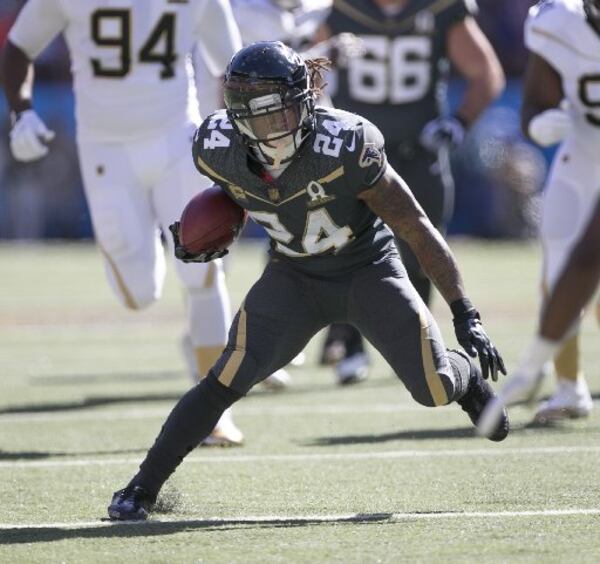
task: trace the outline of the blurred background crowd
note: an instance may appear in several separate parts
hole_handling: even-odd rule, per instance
[[[507,86],[501,97],[490,107],[472,130],[466,141],[453,156],[452,163],[456,185],[455,211],[449,229],[449,233],[490,238],[526,238],[535,236],[538,219],[539,196],[551,156],[528,143],[519,132],[519,116],[521,80],[527,56],[523,41],[523,23],[533,0],[479,0],[478,22],[495,48],[507,77]],[[36,109],[50,128],[57,132],[49,156],[33,163],[23,164],[12,160],[8,146],[9,117],[5,99],[0,96],[0,239],[77,238],[92,238],[92,230],[83,192],[77,157],[68,51],[60,37],[50,45],[36,62],[36,84],[34,95]],[[7,34],[24,0],[1,0],[0,5],[0,46],[4,45]],[[459,97],[462,86],[459,78],[450,81],[450,104]],[[249,235],[259,234],[259,230],[249,230]]]

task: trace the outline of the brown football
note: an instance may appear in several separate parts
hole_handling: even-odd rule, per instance
[[[217,185],[200,192],[190,200],[184,209],[180,220],[179,235],[180,244],[190,253],[196,254],[212,250],[223,250],[231,245],[243,227],[246,219],[246,211],[235,202]]]

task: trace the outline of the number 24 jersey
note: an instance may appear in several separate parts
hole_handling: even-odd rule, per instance
[[[278,259],[293,262],[296,267],[309,274],[327,276],[340,275],[377,260],[395,248],[391,231],[357,196],[377,182],[387,166],[382,135],[374,125],[359,116],[337,109],[316,107],[314,128],[292,161],[277,179],[265,180],[253,170],[252,162],[239,136],[235,134],[224,110],[208,117],[197,131],[193,146],[193,157],[198,170],[223,188],[241,206],[246,209],[253,220],[265,228],[271,240],[271,254]]]

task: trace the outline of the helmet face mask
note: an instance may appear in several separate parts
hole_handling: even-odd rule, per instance
[[[226,72],[224,86],[224,95],[228,116],[236,132],[241,138],[250,156],[264,164],[278,166],[291,160],[311,130],[314,107],[313,95],[309,87],[308,71],[304,63],[297,54],[279,42],[261,42],[242,49],[232,60]]]

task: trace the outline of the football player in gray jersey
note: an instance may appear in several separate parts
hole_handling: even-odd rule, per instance
[[[352,32],[363,41],[363,55],[347,59],[346,65],[338,67],[330,92],[334,105],[363,116],[380,128],[385,138],[389,162],[408,183],[433,225],[443,233],[452,212],[454,188],[448,158],[449,151],[461,143],[467,129],[503,88],[504,81],[503,72],[492,48],[475,21],[476,0],[334,0],[332,11],[318,35],[316,42],[344,32]],[[345,365],[355,365],[350,359],[363,352],[359,337],[353,329],[333,326],[323,356],[324,360],[345,351],[346,360],[337,365],[340,379],[346,374]],[[399,247],[411,281],[425,302],[429,304],[432,285],[407,242],[398,241]],[[452,115],[445,112],[445,86],[450,62],[466,82],[466,89],[460,105]]]
[[[193,159],[199,171],[220,185],[257,222],[264,226],[271,239],[271,258],[261,277],[250,289],[231,326],[227,347],[206,378],[183,396],[172,411],[136,475],[125,488],[115,493],[107,511],[111,519],[145,519],[162,485],[191,450],[209,433],[220,414],[269,374],[289,362],[318,330],[334,322],[354,323],[384,357],[418,403],[432,407],[457,402],[475,425],[486,405],[496,397],[487,379],[506,372],[501,357],[484,330],[478,313],[469,300],[452,253],[396,171],[387,162],[381,132],[365,118],[344,111],[315,107],[315,78],[322,66],[319,61],[307,61],[279,42],[258,42],[242,49],[233,58],[225,75],[224,92],[227,111],[209,115],[194,136]],[[456,335],[464,351],[447,351],[435,320],[408,278],[393,237],[406,239],[452,310]],[[179,243],[177,223],[171,227],[178,258],[188,262],[204,262],[222,256],[225,251],[209,250],[199,254],[191,254]],[[510,430],[505,410],[489,437],[492,441],[502,441]]]

